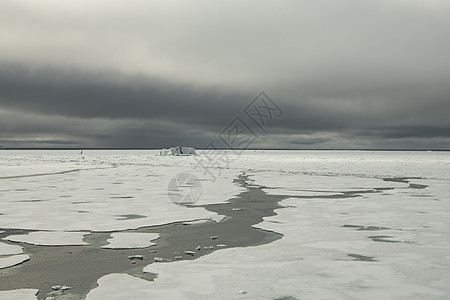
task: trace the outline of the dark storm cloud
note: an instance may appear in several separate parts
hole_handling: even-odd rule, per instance
[[[50,0],[36,1],[7,1],[0,2],[0,144],[56,144],[85,145],[93,147],[157,147],[183,143],[202,147],[213,140],[234,117],[243,114],[243,108],[263,89],[285,110],[282,117],[270,123],[266,134],[261,134],[254,147],[383,148],[450,148],[450,55],[450,4],[446,1],[395,0],[287,1],[155,1],[132,0],[126,3],[100,0],[65,3]]]
[[[51,146],[56,147],[65,145],[75,147],[170,147],[174,141],[199,147],[206,145],[210,136],[206,133],[199,134],[195,128],[170,122],[132,119],[125,119],[81,118],[62,116],[27,113],[22,111],[0,110],[0,144],[18,147],[28,146],[32,147],[45,146]]]
[[[367,131],[357,132],[355,133],[364,136],[369,136],[385,138],[394,138],[398,139],[407,138],[450,138],[450,126],[446,127],[417,126],[410,125],[412,126],[392,127],[384,127]]]
[[[208,142],[217,138],[217,134],[237,115],[243,115],[242,109],[254,97],[247,91],[227,92],[217,87],[207,87],[199,88],[189,84],[181,84],[143,76],[128,76],[119,73],[93,72],[74,70],[43,69],[37,68],[29,69],[18,65],[4,64],[0,70],[0,107],[8,112],[1,115],[0,125],[3,133],[28,138],[34,136],[46,136],[42,143],[58,145],[86,145],[98,147],[150,147],[169,146],[175,143],[189,144],[198,147],[206,146]],[[290,95],[288,87],[283,94],[284,98],[273,99],[285,110],[283,116],[270,124],[270,132],[284,137],[284,141],[273,138],[258,146],[265,147],[275,147],[279,145],[317,146],[332,147],[333,138],[326,134],[340,133],[334,139],[350,134],[355,138],[381,139],[424,138],[436,137],[449,138],[448,121],[448,102],[445,95],[450,93],[448,84],[424,83],[418,86],[397,86],[391,89],[387,88],[376,93],[373,86],[355,86],[345,98],[341,93],[346,83],[342,80],[336,80],[334,87],[319,88],[319,83],[301,86],[302,94]],[[322,131],[323,136],[296,137],[297,134],[316,135]],[[10,141],[3,135],[3,143]]]
[[[83,118],[122,118],[143,119],[147,118],[160,119],[181,123],[193,123],[199,125],[223,124],[231,118],[233,113],[241,107],[242,99],[249,99],[250,96],[230,90],[224,91],[218,88],[196,88],[191,85],[183,85],[165,81],[159,79],[140,76],[132,76],[126,77],[120,74],[83,72],[76,70],[37,69],[31,70],[20,66],[3,64],[0,69],[0,106],[7,108],[26,111]]]

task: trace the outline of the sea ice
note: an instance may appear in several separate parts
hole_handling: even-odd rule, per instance
[[[255,227],[284,234],[282,238],[269,244],[252,247],[223,249],[193,260],[149,265],[143,271],[159,274],[152,283],[128,275],[111,274],[103,277],[98,281],[99,286],[89,293],[88,300],[105,299],[110,295],[126,295],[137,290],[148,298],[169,297],[173,299],[344,299],[445,299],[450,293],[450,262],[448,233],[450,216],[450,204],[447,200],[450,190],[450,177],[448,171],[450,160],[448,153],[329,151],[272,151],[266,151],[264,155],[245,153],[240,157],[239,167],[245,170],[256,185],[267,186],[265,190],[275,194],[288,194],[294,196],[281,202],[282,208],[276,210],[277,215],[269,217]],[[402,181],[387,181],[383,178],[415,177],[408,182],[429,186],[421,190]],[[378,242],[369,237],[378,235],[389,235],[400,243]],[[372,256],[373,260],[354,259]],[[400,241],[415,241],[408,244]],[[126,287],[115,287],[126,283]]]
[[[128,256],[128,259],[134,260],[136,259],[143,260],[147,258],[141,255],[131,255],[133,256]]]
[[[84,242],[83,237],[88,233],[84,232],[59,232],[53,231],[51,232],[31,232],[27,234],[23,235],[14,235],[8,236],[3,239],[15,242],[21,242],[36,245],[57,246],[80,245],[88,245],[88,243]]]
[[[135,233],[127,232],[119,233],[121,232],[116,232],[111,234],[111,238],[107,240],[109,244],[101,247],[104,248],[117,249],[132,248],[144,248],[157,244],[152,242],[161,236],[157,233]]]
[[[196,220],[183,222],[183,225],[200,225],[208,223],[209,220],[205,219],[201,219],[203,220]]]
[[[195,149],[191,147],[172,147],[168,149],[162,149],[159,154],[161,156],[182,156],[197,155],[197,154]]]
[[[16,255],[4,257],[0,258],[0,269],[2,269],[14,266],[22,263],[30,259],[28,255],[20,254],[21,255]]]
[[[168,184],[175,175],[186,172],[195,175],[201,182],[202,195],[194,205],[199,206],[211,203],[224,203],[244,189],[233,182],[240,171],[236,169],[220,169],[221,174],[213,181],[205,175],[205,171],[193,157],[165,157],[157,156],[157,151],[84,151],[85,159],[81,159],[77,151],[11,151],[0,153],[0,186],[0,197],[2,201],[2,209],[0,217],[0,227],[22,229],[76,231],[116,231],[183,221],[206,219],[220,221],[224,217],[200,207],[188,207],[174,204],[169,198]],[[126,218],[122,216],[139,216],[139,218]]]
[[[0,242],[0,256],[9,255],[22,254],[23,252],[23,248],[20,246],[16,245],[12,245]]]
[[[449,154],[441,152],[301,151],[245,151],[224,169],[216,181],[202,181],[203,196],[196,205],[225,202],[243,189],[230,182],[243,172],[251,177],[253,186],[262,185],[265,192],[293,196],[280,202],[283,207],[255,227],[283,234],[283,238],[261,246],[226,248],[192,260],[182,260],[161,264],[149,264],[144,271],[159,274],[153,282],[148,281],[125,274],[110,274],[98,279],[98,287],[89,292],[87,300],[104,299],[146,298],[197,299],[374,299],[445,299],[450,293],[450,262],[448,233],[450,216],[450,204],[447,200],[450,193]],[[58,226],[75,228],[115,230],[176,220],[184,221],[210,218],[210,214],[200,207],[190,208],[175,205],[161,200],[167,193],[167,183],[174,175],[187,170],[202,179],[203,169],[196,164],[193,157],[170,157],[148,156],[139,151],[126,156],[119,152],[96,152],[98,161],[104,161],[103,166],[116,166],[109,169],[89,170],[48,177],[44,188],[41,179],[34,183],[25,178],[9,179],[2,192],[2,199],[8,204],[0,217],[0,226],[12,223],[21,228],[29,226],[46,227]],[[381,235],[392,236],[398,243],[376,241],[371,237]],[[147,218],[118,220],[117,215],[145,214]],[[86,160],[79,162],[81,168],[98,164],[86,154]],[[19,202],[31,199],[38,190],[40,202]],[[34,215],[46,217],[43,221],[29,217]],[[373,261],[357,259],[372,256]],[[409,183],[426,186],[422,189]],[[45,157],[50,162],[55,158]],[[60,198],[55,195],[70,196]]]
[[[37,300],[36,294],[37,295],[39,291],[40,290],[34,289],[15,289],[17,290],[12,290],[0,291],[0,299],[3,300]]]
[[[173,300],[182,299],[186,300],[191,299],[178,294],[176,288],[175,290],[171,284],[166,287],[171,290],[170,296],[166,291],[152,291],[152,286],[149,281],[126,274],[113,273],[100,278],[97,283],[100,286],[90,291],[86,297],[86,300],[112,300],[135,299],[169,299]],[[197,286],[200,289],[204,289],[204,283],[198,283]],[[148,297],[152,294],[152,298]],[[189,280],[188,275],[186,280]],[[166,265],[165,263],[160,265]]]

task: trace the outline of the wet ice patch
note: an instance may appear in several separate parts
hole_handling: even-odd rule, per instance
[[[83,237],[88,233],[84,232],[31,232],[24,235],[14,235],[8,236],[2,239],[15,242],[19,242],[36,245],[51,246],[58,246],[81,245],[88,245],[88,243],[84,242]]]
[[[2,269],[14,266],[22,263],[30,259],[29,255],[21,254],[20,255],[16,255],[5,257],[0,258],[0,269]]]
[[[107,240],[109,244],[101,247],[104,248],[114,249],[135,248],[146,248],[153,245],[156,245],[156,243],[152,242],[161,236],[157,233],[136,233],[124,232],[122,233],[118,232],[111,234],[111,238]]]

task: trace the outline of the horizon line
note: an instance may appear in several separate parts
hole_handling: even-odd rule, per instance
[[[212,150],[227,150],[250,151],[272,150],[289,151],[450,151],[450,149],[443,149],[423,148],[419,149],[397,148],[312,148],[308,149],[302,148],[243,148],[245,149],[229,148],[224,147],[222,148],[218,147]],[[166,149],[168,148],[141,147],[1,147],[0,145],[0,150],[157,150]],[[210,150],[212,149],[206,148],[194,148],[197,150]]]

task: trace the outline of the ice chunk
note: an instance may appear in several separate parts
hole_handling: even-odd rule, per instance
[[[143,256],[141,255],[134,255],[132,256],[128,256],[128,259],[133,260],[137,259],[142,260],[147,259]]]
[[[190,147],[182,147],[178,146],[176,147],[172,147],[168,149],[162,149],[160,152],[160,156],[188,156],[197,155],[196,151],[194,148]]]

